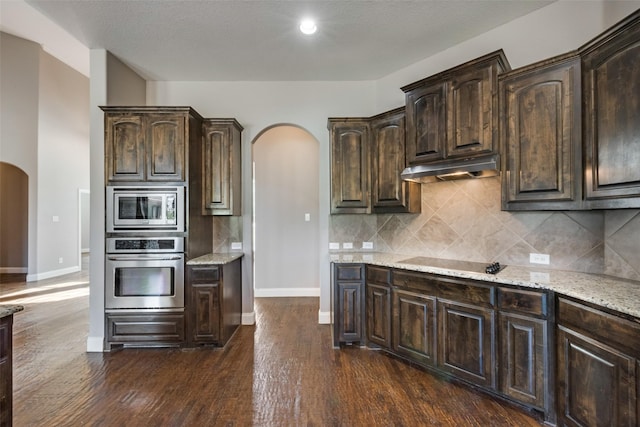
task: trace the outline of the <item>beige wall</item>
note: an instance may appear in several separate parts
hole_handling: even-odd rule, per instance
[[[1,32],[0,34],[0,160],[18,167],[28,175],[28,250],[28,273],[37,273],[37,202],[38,190],[37,186],[38,168],[37,148],[38,142],[38,129],[37,125],[39,90],[39,62],[40,48],[38,44]]]
[[[119,59],[107,51],[107,105],[116,106],[138,106],[145,105],[146,97],[146,81]]]
[[[37,273],[33,278],[37,280],[80,270],[80,206],[79,189],[88,190],[90,185],[89,106],[89,79],[85,76],[42,50],[40,54],[39,101],[37,118],[38,136],[38,178]]]
[[[28,176],[20,169],[8,163],[0,162],[0,273],[27,273],[28,259]]]
[[[254,284],[256,296],[319,296],[319,181],[319,142],[305,130],[295,126],[279,125],[266,130],[253,143],[253,160],[255,165],[254,188],[255,239],[254,244]],[[309,214],[309,220],[305,221],[305,214]]]

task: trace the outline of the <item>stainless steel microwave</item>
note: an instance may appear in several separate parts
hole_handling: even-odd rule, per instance
[[[166,187],[143,187],[110,186],[106,187],[106,232],[133,232],[140,231],[185,232],[185,187],[176,186]]]

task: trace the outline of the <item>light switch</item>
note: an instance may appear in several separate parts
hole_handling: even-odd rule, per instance
[[[59,216],[56,215],[52,217],[52,221],[55,222],[59,222]]]
[[[310,213],[305,213],[305,216],[304,217],[306,222],[310,221]]]

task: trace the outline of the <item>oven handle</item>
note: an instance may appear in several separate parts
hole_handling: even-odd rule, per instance
[[[108,260],[113,261],[150,261],[148,260],[168,261],[181,260],[183,257],[179,255],[174,256],[160,255],[145,255],[147,256],[141,255],[133,255],[129,256],[123,255],[119,255],[115,256],[107,256]]]

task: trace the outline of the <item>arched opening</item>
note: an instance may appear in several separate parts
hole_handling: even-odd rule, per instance
[[[4,162],[0,162],[0,274],[20,274],[26,276],[28,264],[28,175],[21,169],[11,164]]]
[[[253,172],[253,277],[254,293],[256,297],[300,296],[320,296],[319,254],[319,143],[309,132],[295,125],[282,124],[267,128],[254,139],[252,146]]]

